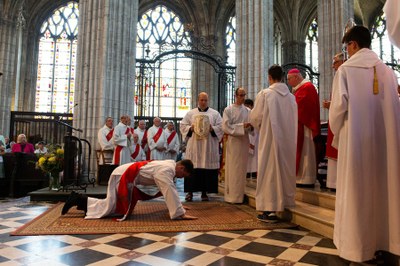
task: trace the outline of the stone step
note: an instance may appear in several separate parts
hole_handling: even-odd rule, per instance
[[[283,219],[288,220],[305,228],[329,238],[333,238],[333,234],[334,222],[335,211],[330,209],[314,205],[299,201],[296,201],[296,206],[292,208],[288,208],[283,214]]]
[[[313,189],[307,188],[296,188],[296,192],[295,199],[298,201],[304,202],[313,205],[318,206],[332,210],[335,210],[335,203],[336,197],[334,192],[331,192],[327,190],[322,190],[318,188]]]

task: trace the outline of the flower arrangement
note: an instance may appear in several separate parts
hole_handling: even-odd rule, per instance
[[[36,163],[36,168],[37,168],[48,174],[51,180],[50,179],[50,184],[49,189],[55,188],[59,188],[60,187],[59,180],[59,173],[63,171],[64,167],[64,151],[61,147],[57,146],[53,147],[48,147],[48,152],[44,154],[38,154],[39,159]]]

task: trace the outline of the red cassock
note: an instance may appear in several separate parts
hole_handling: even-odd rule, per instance
[[[304,126],[305,126],[311,129],[313,138],[314,138],[320,134],[320,111],[319,98],[316,90],[314,86],[311,82],[306,82],[294,92],[294,93],[298,107],[298,134],[297,141],[296,164],[296,174],[298,171],[300,162],[304,139]]]

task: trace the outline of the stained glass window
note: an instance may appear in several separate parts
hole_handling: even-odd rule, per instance
[[[236,17],[232,16],[229,20],[226,30],[226,42],[227,60],[227,64],[231,66],[235,66],[236,64],[235,60],[236,42]]]
[[[305,63],[313,69],[313,71],[318,72],[318,30],[317,19],[315,18],[311,23],[309,28],[308,31],[305,42],[306,42],[305,55]]]
[[[398,66],[397,66],[400,62],[400,49],[392,45],[388,37],[386,26],[386,18],[384,13],[382,12],[375,20],[374,24],[371,30],[371,34],[372,40],[371,47],[385,63],[387,63],[394,68],[399,81],[400,83],[400,70]]]
[[[183,58],[171,57],[160,64],[154,75],[141,80],[137,80],[135,91],[135,115],[148,116],[177,117],[183,117],[191,107],[192,89],[191,76],[192,60],[189,58]],[[137,25],[137,47],[136,58],[143,59],[152,59],[163,52],[181,49],[190,49],[190,38],[184,24],[177,15],[165,6],[160,5],[143,13]],[[140,78],[141,74],[137,72],[137,77]],[[185,26],[190,28],[190,25]],[[142,71],[138,68],[137,71]]]
[[[78,3],[74,2],[69,2],[68,4],[57,9],[53,13],[42,25],[40,31],[40,35],[37,74],[35,112],[47,112],[70,113],[73,111],[74,101],[76,56],[78,28],[78,20],[79,16]]]

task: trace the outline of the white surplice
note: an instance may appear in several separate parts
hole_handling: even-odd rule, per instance
[[[223,115],[222,129],[228,136],[226,143],[225,170],[225,186],[224,201],[232,203],[242,203],[243,201],[246,181],[247,165],[248,151],[249,143],[248,130],[244,128],[244,122],[249,122],[249,117],[250,109],[242,105],[233,104],[225,108]]]
[[[179,136],[180,135],[176,134],[175,135],[169,144],[168,145],[168,141],[167,142],[167,149],[165,152],[165,159],[170,159],[176,161],[179,151],[180,145]],[[175,132],[175,129],[174,131],[170,131],[167,127],[165,130],[164,128],[164,133],[167,141],[172,133],[173,132]],[[170,151],[175,151],[175,153],[171,153]]]
[[[334,242],[338,250],[339,255],[347,260],[360,262],[372,259],[376,250],[384,250],[400,256],[400,134],[400,104],[397,93],[397,79],[392,70],[383,63],[373,51],[364,48],[352,55],[336,72],[333,83],[332,98],[329,113],[330,126],[334,135],[332,146],[338,149],[336,198],[334,232]],[[376,69],[378,84],[378,94],[373,94],[374,74],[374,65]]]
[[[113,164],[118,164],[115,160],[117,153],[117,147],[119,146],[122,148],[119,153],[120,157],[120,160],[119,165],[121,165],[132,162],[131,161],[131,154],[130,147],[131,143],[126,134],[128,127],[128,126],[120,122],[114,129],[114,131],[112,139],[115,149],[113,159]]]
[[[298,172],[296,178],[296,183],[299,184],[312,185],[316,183],[317,170],[316,165],[315,143],[314,143],[312,134],[312,130],[305,126],[304,127],[304,137],[303,146],[301,154],[301,158]]]
[[[260,211],[283,211],[285,207],[294,206],[295,202],[296,178],[296,154],[298,117],[297,104],[295,98],[289,91],[288,87],[283,83],[274,83],[270,87],[259,92],[256,98],[254,108],[250,114],[250,120],[252,125],[259,130],[258,165],[258,171],[256,193],[256,209]]]
[[[99,129],[97,137],[98,137],[98,143],[100,147],[98,147],[102,150],[114,150],[114,145],[112,140],[112,136],[108,141],[107,139],[107,135],[111,132],[109,131],[113,130],[105,125],[103,127]],[[100,159],[99,164],[103,164],[103,160],[101,156]],[[106,156],[110,156],[110,160],[112,155],[107,153],[108,154],[104,154],[105,158]]]
[[[148,129],[147,136],[148,140],[148,144],[150,151],[150,159],[153,160],[164,160],[165,158],[165,151],[159,151],[155,148],[167,148],[167,141],[166,136],[163,130],[156,143],[153,138],[157,133],[160,128],[153,125],[153,126]]]
[[[175,167],[176,163],[172,160],[158,160],[156,161],[152,161],[140,168],[139,173],[131,187],[130,191],[134,185],[153,186],[157,186],[163,195],[169,212],[170,218],[174,219],[186,213],[180,201],[178,193],[173,180],[175,176]],[[95,219],[100,218],[114,214],[116,208],[117,196],[117,192],[121,176],[132,163],[122,165],[116,168],[111,175],[108,183],[107,196],[105,199],[101,199],[88,197],[88,204],[85,219]]]
[[[257,166],[258,156],[258,150],[259,134],[257,130],[255,130],[254,129],[253,134],[248,134],[249,138],[249,144],[253,145],[254,147],[254,149],[253,149],[249,147],[248,149],[247,168],[247,173],[253,173],[257,172],[258,164]]]
[[[196,115],[206,115],[209,117],[210,123],[216,136],[215,138],[210,132],[206,139],[200,139],[196,138],[194,131],[192,137],[188,138],[185,155],[185,158],[193,161],[194,168],[211,169],[219,169],[220,165],[219,150],[219,143],[223,137],[222,122],[222,118],[218,112],[210,107],[206,112],[200,112],[198,108],[195,108],[188,112],[182,120],[180,124],[180,130],[183,138],[185,139],[190,130],[191,125],[195,123]]]

